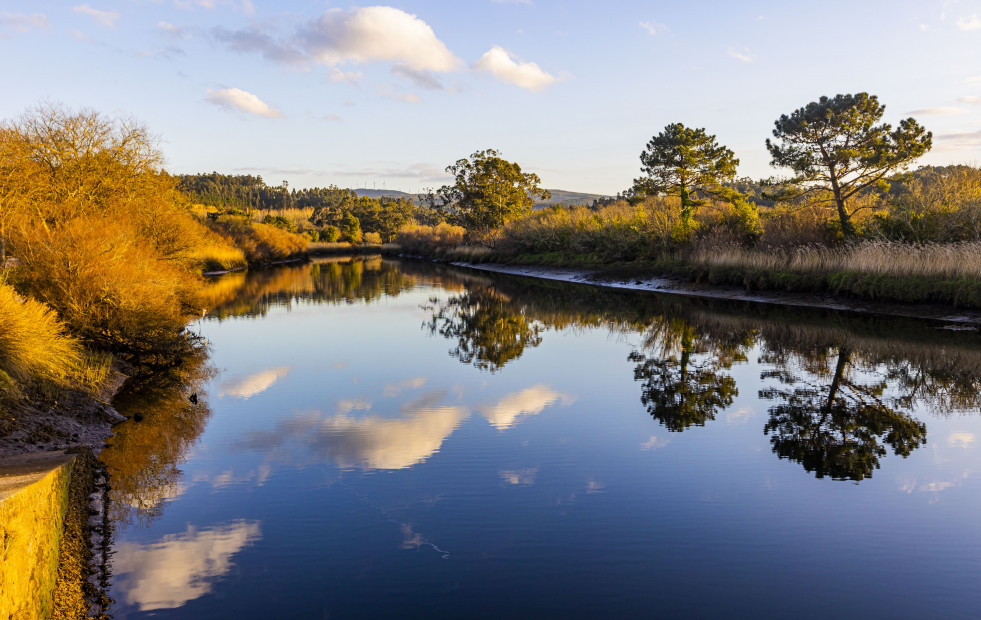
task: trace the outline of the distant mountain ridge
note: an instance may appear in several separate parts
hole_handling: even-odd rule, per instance
[[[578,192],[555,189],[549,189],[552,196],[551,200],[535,203],[536,208],[554,204],[571,206],[576,205],[591,205],[594,200],[607,198],[611,197],[606,195]],[[413,194],[397,190],[357,188],[352,190],[359,195],[376,199],[381,197],[400,198],[409,198],[418,204],[423,194]]]

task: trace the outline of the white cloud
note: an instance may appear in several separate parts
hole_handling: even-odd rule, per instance
[[[258,521],[237,521],[229,524],[198,531],[192,524],[183,533],[165,536],[161,541],[144,545],[133,541],[117,544],[113,556],[113,572],[117,577],[115,587],[128,603],[137,605],[141,611],[177,608],[210,592],[214,582],[232,569],[232,556],[262,538]]]
[[[282,118],[283,116],[277,109],[271,107],[253,94],[237,88],[229,88],[215,91],[208,89],[208,96],[205,100],[221,107],[230,109],[234,108],[247,113],[273,118]]]
[[[190,35],[180,27],[165,21],[158,21],[158,27],[171,37],[185,39],[190,38]]]
[[[247,399],[268,389],[280,379],[284,377],[291,371],[292,367],[285,366],[266,369],[240,380],[229,380],[224,382],[219,386],[218,397],[229,396],[234,398]]]
[[[250,0],[241,0],[241,6],[242,12],[246,15],[253,15],[255,12],[255,8],[253,4]]]
[[[374,6],[348,10],[331,9],[318,19],[301,28],[297,42],[315,61],[331,66],[346,62],[365,63],[376,61],[392,61],[416,71],[448,72],[458,68],[463,64],[436,36],[431,27],[415,15],[388,6]]]
[[[977,14],[973,14],[966,17],[957,17],[956,24],[957,28],[963,31],[972,31],[981,29],[981,17]]]
[[[981,96],[968,96],[957,99],[957,102],[972,105],[981,105]]]
[[[639,26],[653,36],[665,32],[669,30],[667,26],[661,23],[653,21],[639,21]]]
[[[345,72],[335,67],[331,69],[328,75],[328,79],[332,82],[338,83],[341,82],[347,82],[355,85],[363,76],[362,72]]]
[[[908,114],[921,115],[954,115],[967,113],[967,110],[960,108],[948,106],[940,106],[936,107],[922,108],[911,110]]]
[[[74,12],[90,16],[96,21],[109,28],[115,28],[115,21],[120,18],[120,14],[117,10],[104,11],[93,8],[87,4],[77,6],[73,7]]]
[[[26,14],[16,13],[0,12],[0,29],[6,29],[14,32],[23,33],[29,32],[32,28],[37,29],[48,29],[50,25],[47,16],[41,13]],[[1,33],[0,37],[4,37]]]
[[[518,86],[533,91],[541,91],[556,82],[558,78],[544,71],[535,62],[521,62],[516,60],[514,56],[504,49],[495,45],[480,58],[473,66],[473,70],[489,72],[500,81]]]
[[[575,401],[575,398],[557,392],[545,385],[537,385],[515,393],[508,394],[495,404],[478,407],[478,411],[498,430],[502,430],[512,427],[518,422],[519,418],[537,414],[553,403],[560,400],[563,405],[568,405]]]
[[[754,62],[756,55],[751,52],[747,47],[733,47],[731,45],[728,49],[728,55],[733,58],[746,63],[750,63]]]

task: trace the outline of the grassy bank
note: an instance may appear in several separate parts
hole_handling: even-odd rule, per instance
[[[751,250],[732,246],[706,247],[693,254],[679,252],[661,257],[636,260],[608,261],[594,254],[565,252],[515,253],[506,250],[464,246],[426,250],[416,247],[411,255],[448,262],[489,263],[591,269],[613,278],[644,279],[667,277],[689,283],[710,286],[736,286],[748,291],[811,293],[885,303],[938,304],[967,309],[981,309],[981,278],[978,274],[981,250],[976,243],[945,246],[918,246],[871,242],[835,249],[817,246],[789,249],[772,248]],[[402,248],[387,248],[388,254],[401,254]]]

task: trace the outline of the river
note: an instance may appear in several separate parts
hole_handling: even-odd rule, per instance
[[[101,457],[111,473],[112,573],[110,614],[116,618],[451,618],[629,617],[968,618],[981,609],[981,416],[981,338],[976,330],[957,330],[917,321],[616,291],[371,257],[327,260],[216,279],[211,286],[215,309],[191,326],[198,343],[180,354],[180,365],[150,364],[125,385],[113,405],[131,420],[120,425]]]

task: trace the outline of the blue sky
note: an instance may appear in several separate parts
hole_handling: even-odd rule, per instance
[[[763,177],[774,174],[764,144],[776,118],[824,95],[867,91],[880,97],[890,124],[912,115],[934,134],[934,149],[921,163],[981,163],[981,1],[899,0],[707,2],[501,0],[407,1],[378,6],[303,0],[154,0],[48,2],[0,0],[0,57],[4,58],[0,114],[10,120],[42,100],[138,119],[159,136],[169,172],[259,173],[269,184],[363,186],[417,191],[447,182],[443,168],[478,149],[493,148],[541,177],[544,187],[611,194],[628,187],[639,172],[639,155],[648,139],[673,121],[703,128],[737,153],[740,176]]]

